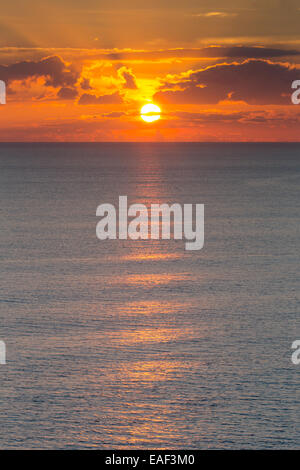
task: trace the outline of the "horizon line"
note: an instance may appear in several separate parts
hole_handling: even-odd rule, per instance
[[[296,141],[92,141],[94,142],[86,141],[0,141],[0,145],[4,144],[300,144],[300,140]]]

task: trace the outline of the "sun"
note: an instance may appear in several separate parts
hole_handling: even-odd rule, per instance
[[[141,109],[141,117],[143,121],[150,123],[159,120],[161,116],[160,117],[161,110],[158,106],[152,103],[151,103],[144,105]]]

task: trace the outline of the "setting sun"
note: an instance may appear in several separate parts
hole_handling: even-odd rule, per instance
[[[161,116],[160,117],[161,110],[158,106],[152,103],[151,103],[144,105],[141,109],[141,117],[144,121],[149,123],[152,122],[159,120]]]

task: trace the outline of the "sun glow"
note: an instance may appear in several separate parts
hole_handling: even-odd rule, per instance
[[[150,123],[159,120],[161,116],[160,117],[161,110],[158,106],[152,103],[151,103],[144,105],[141,109],[141,117],[143,121]]]

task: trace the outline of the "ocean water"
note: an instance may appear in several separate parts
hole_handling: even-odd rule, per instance
[[[241,449],[300,448],[300,367],[291,363],[291,342],[300,338],[299,287],[300,144],[0,144],[0,276],[0,339],[6,342],[8,364],[0,366],[0,449]],[[101,240],[96,239],[96,207],[102,203],[117,204],[119,195],[127,195],[129,203],[205,203],[205,245],[201,251],[185,252],[184,241],[174,240]]]

